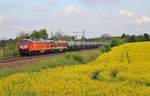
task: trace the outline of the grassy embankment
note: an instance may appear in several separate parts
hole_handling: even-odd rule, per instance
[[[86,50],[80,51],[71,52],[67,52],[62,56],[56,56],[52,58],[50,56],[50,59],[43,59],[33,62],[33,64],[28,65],[27,63],[27,66],[23,66],[19,68],[12,68],[4,69],[0,69],[0,78],[3,77],[5,77],[16,73],[23,72],[38,72],[45,69],[52,68],[60,66],[69,66],[77,64],[86,64],[88,62],[95,60],[99,55],[100,53],[101,55],[101,51],[98,49],[94,49],[96,50],[88,50],[90,51]]]

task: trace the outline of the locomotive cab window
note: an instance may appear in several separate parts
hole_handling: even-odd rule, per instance
[[[21,41],[20,44],[27,45],[29,44],[29,41]]]

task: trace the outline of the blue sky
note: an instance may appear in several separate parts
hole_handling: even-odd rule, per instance
[[[0,39],[2,39],[13,38],[17,36],[20,31],[30,32],[35,29],[47,28],[49,35],[52,29],[54,33],[60,30],[61,30],[63,34],[66,34],[73,35],[73,32],[79,31],[86,30],[86,36],[89,37],[98,37],[105,33],[113,35],[120,35],[124,33],[133,34],[142,34],[146,32],[149,33],[150,31],[150,0],[0,0],[0,34],[1,32]]]

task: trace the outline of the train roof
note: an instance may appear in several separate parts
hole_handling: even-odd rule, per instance
[[[56,41],[47,39],[23,39],[20,41],[24,41],[25,40],[25,41],[38,42],[48,42],[61,43],[68,43],[65,41],[60,41],[62,40]]]
[[[61,43],[99,43],[97,42],[84,41],[63,41],[61,40],[57,41],[46,39],[23,39],[20,41],[25,40],[33,42],[48,42]]]
[[[52,40],[44,39],[23,39],[20,41],[25,40],[34,42],[38,41],[36,42],[50,42]]]

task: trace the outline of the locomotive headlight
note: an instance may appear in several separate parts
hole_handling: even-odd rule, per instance
[[[29,46],[25,45],[24,48],[27,49],[28,47]]]
[[[22,50],[23,46],[22,45],[19,46]]]
[[[29,47],[26,45],[20,45],[20,48],[23,49],[27,49]]]

